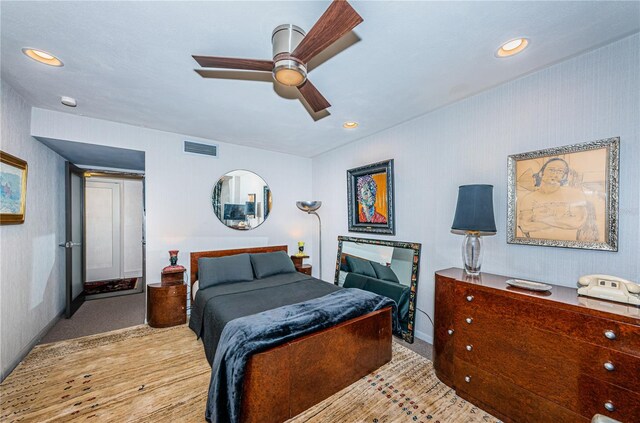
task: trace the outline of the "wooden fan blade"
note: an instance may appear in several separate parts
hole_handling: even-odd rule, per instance
[[[316,113],[327,108],[331,106],[331,105],[308,79],[302,84],[298,88],[302,96],[312,109]]]
[[[245,59],[221,57],[205,56],[194,56],[193,57],[201,67],[235,69],[244,70],[263,71],[270,72],[273,70],[274,64],[272,60]]]
[[[346,0],[334,0],[329,7],[303,39],[291,55],[304,63],[308,63],[312,58],[361,23],[363,19],[350,5]]]

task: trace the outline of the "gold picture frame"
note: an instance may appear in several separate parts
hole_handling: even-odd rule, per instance
[[[27,162],[7,153],[0,151],[0,224],[20,224],[24,223],[26,206],[27,180]]]
[[[618,251],[618,193],[619,171],[619,137],[513,155],[508,158],[508,184],[507,243],[611,251]]]

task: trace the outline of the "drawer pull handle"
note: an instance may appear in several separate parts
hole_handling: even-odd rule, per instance
[[[609,361],[604,363],[604,368],[608,371],[610,372],[615,370],[615,367],[613,363]]]
[[[468,324],[471,324],[473,320],[473,318],[469,317],[465,319]]]
[[[614,331],[610,330],[606,330],[604,333],[604,335],[607,339],[611,340],[615,340],[616,339],[616,335]]]
[[[450,335],[453,335],[454,331],[453,329],[450,329],[446,332]]]
[[[471,345],[467,345],[466,348],[467,351],[471,351],[473,350],[473,346]]]
[[[473,295],[468,295],[466,298],[467,301],[469,302],[473,301],[474,297]]]
[[[466,375],[464,379],[466,383],[470,383],[471,379],[471,376]]]
[[[604,405],[605,409],[610,412],[612,412],[616,410],[616,407],[610,402],[606,402]]]

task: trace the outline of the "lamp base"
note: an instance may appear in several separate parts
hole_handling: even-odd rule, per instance
[[[482,262],[483,251],[481,238],[479,234],[474,232],[467,232],[465,235],[462,246],[462,256],[465,272],[469,275],[475,276],[479,275]]]

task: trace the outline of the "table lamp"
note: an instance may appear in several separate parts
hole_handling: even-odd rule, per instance
[[[465,235],[462,246],[462,255],[465,272],[473,276],[479,275],[482,262],[482,245],[481,236],[492,235],[496,234],[492,195],[493,185],[488,185],[478,184],[474,185],[464,185],[459,187],[456,211],[451,229],[452,233]]]

